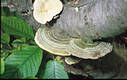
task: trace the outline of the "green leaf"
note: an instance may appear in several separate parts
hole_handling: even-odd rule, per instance
[[[11,13],[8,7],[1,7],[2,15],[3,16],[14,16],[14,13],[12,11]]]
[[[40,77],[43,79],[68,79],[68,75],[67,74],[64,70],[64,68],[58,61],[54,60],[51,60],[47,62],[46,67],[44,71],[44,74]]]
[[[22,37],[24,38],[17,39],[12,42],[14,43],[25,43],[26,42],[26,38]]]
[[[35,77],[36,73],[37,74],[39,67],[41,63],[42,58],[43,54],[42,56],[42,51],[39,47],[35,46],[29,46],[27,47],[26,47],[21,50],[16,51],[10,55],[10,56],[6,58],[5,63],[5,71],[3,75],[1,76],[0,77],[7,79],[12,78],[20,78],[31,77]]]
[[[29,40],[29,42],[27,43],[31,44],[36,45],[36,42],[33,40]]]
[[[1,47],[0,46],[1,50],[3,47],[2,43],[1,45],[0,43]]]
[[[13,49],[14,48],[16,49],[11,50],[12,53],[18,50],[21,50],[25,47],[30,46],[27,44],[20,44],[16,43],[11,45],[13,45]]]
[[[31,26],[29,25],[23,20],[19,18],[10,16],[11,17],[7,17],[3,16],[1,17],[2,19],[2,23],[1,21],[2,25],[2,29],[7,33],[11,35],[23,36],[24,37],[28,38],[33,39],[34,37],[33,31]]]
[[[39,79],[36,77],[26,77],[28,78],[23,78],[26,79]]]
[[[24,43],[26,42],[26,39],[24,38],[20,38],[22,39],[15,39],[11,44],[14,48],[23,47],[27,46],[29,44]]]
[[[7,43],[7,45],[10,41],[10,36],[6,33],[5,33],[1,35],[1,42],[3,43]]]
[[[1,0],[1,2],[4,2],[6,0]]]
[[[4,2],[6,0],[1,0],[1,2]]]
[[[5,16],[5,13],[3,7],[1,7],[1,15],[4,16]]]
[[[10,50],[3,48],[2,47],[0,57],[4,58],[4,60],[8,57]]]
[[[5,17],[12,16],[16,16],[14,17],[22,18],[20,15],[15,12],[11,12],[8,7],[1,7],[2,16],[7,16]]]
[[[5,70],[4,65],[4,58],[1,58],[0,67],[0,74],[3,74],[4,72],[4,68]]]

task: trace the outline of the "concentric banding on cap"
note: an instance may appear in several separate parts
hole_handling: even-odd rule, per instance
[[[67,48],[71,39],[70,36],[67,35],[63,33],[58,30],[51,29],[47,28],[39,28],[37,32],[36,33],[35,37],[35,41],[39,47],[51,53],[58,55],[65,56],[69,56],[70,54],[66,52],[66,48]]]
[[[104,56],[112,51],[112,47],[113,48],[111,44],[110,43],[102,42],[97,43],[93,44],[85,43],[84,44],[80,42],[82,41],[79,39],[74,39],[70,41],[70,45],[67,49],[67,51],[68,53],[73,55],[74,56],[85,59],[97,59]],[[82,44],[85,46],[80,45]]]

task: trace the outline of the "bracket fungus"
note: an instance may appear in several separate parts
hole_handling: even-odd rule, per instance
[[[34,5],[33,3],[34,12],[33,10],[33,15],[36,21],[42,24],[46,24],[47,22],[51,21],[53,17],[61,12],[63,8],[63,5],[61,1],[59,0],[35,0]]]
[[[54,54],[64,56],[68,56],[72,55],[80,58],[87,59],[97,59],[104,56],[112,51],[112,45],[110,43],[102,42],[96,43],[89,45],[88,43],[84,43],[82,40],[75,38],[70,37],[68,34],[64,34],[66,33],[59,30],[60,29],[46,28],[39,28],[37,32],[36,31],[35,42],[36,42],[38,46],[47,51]]]

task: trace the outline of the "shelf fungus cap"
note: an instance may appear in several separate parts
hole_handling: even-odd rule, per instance
[[[81,60],[80,58],[69,56],[70,57],[65,57],[65,62],[69,65],[71,65],[79,63]]]
[[[68,47],[70,41],[70,37],[67,35],[66,35],[63,33],[61,31],[48,28],[39,28],[37,32],[36,31],[35,40],[36,44],[41,48],[53,54],[63,56],[69,56],[70,54],[66,52],[66,48]]]
[[[113,47],[112,46],[110,43],[103,42],[95,43],[85,43],[83,42],[79,39],[75,39],[70,41],[70,46],[66,49],[68,50],[66,51],[74,56],[84,59],[97,59],[106,55],[106,54],[111,53]]]
[[[53,17],[61,12],[63,8],[63,5],[61,1],[59,0],[35,0],[34,5],[33,3],[34,12],[33,10],[33,15],[36,21],[42,24],[47,24],[45,23],[51,21]]]
[[[46,28],[39,28],[37,32],[36,31],[35,40],[36,44],[41,48],[53,54],[63,56],[69,56],[71,55],[79,58],[86,59],[97,59],[104,56],[109,53],[111,53],[112,49],[113,48],[111,44],[106,42],[102,42],[86,43],[84,42],[80,39],[73,38],[69,36],[69,35],[62,31],[58,29],[48,28],[44,27]],[[78,60],[76,59],[70,58],[66,58],[65,61],[66,62],[71,65],[72,64],[78,63],[79,59]]]

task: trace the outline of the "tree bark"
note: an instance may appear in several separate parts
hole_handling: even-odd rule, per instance
[[[120,33],[125,32],[126,29],[127,31],[127,1],[123,0],[94,0],[88,3],[86,5],[84,0],[84,3],[85,5],[79,7],[71,6],[64,7],[62,14],[60,14],[60,17],[56,22],[53,27],[56,28],[60,28],[66,32],[67,33],[74,37],[80,37],[86,41],[91,40],[104,38],[113,37],[120,34]],[[78,8],[78,11],[75,9]]]

